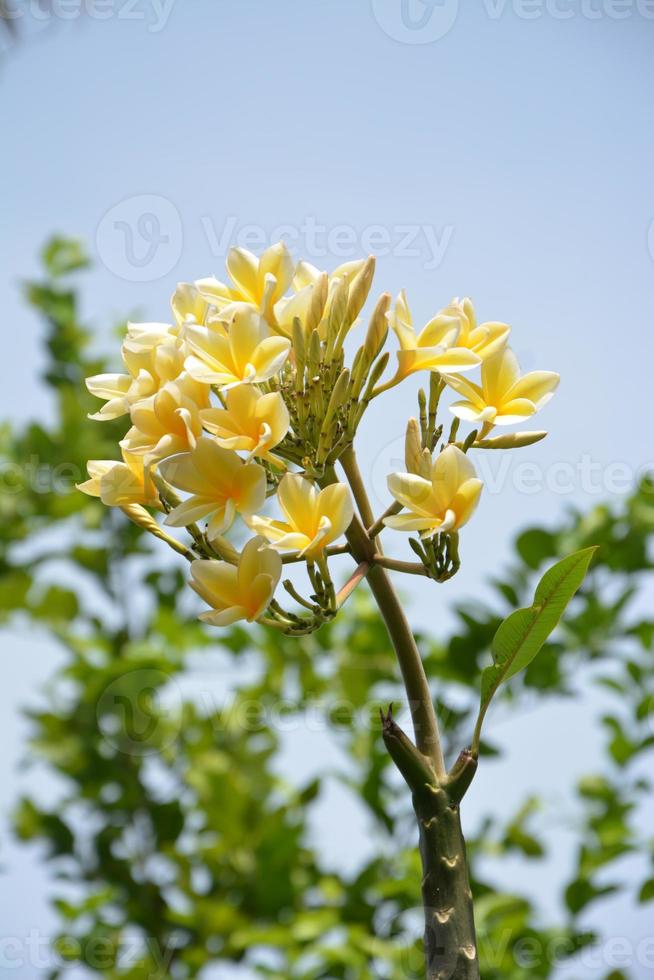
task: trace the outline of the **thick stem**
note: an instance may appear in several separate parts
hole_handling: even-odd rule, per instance
[[[423,870],[422,895],[425,918],[425,940],[426,980],[476,980],[480,979],[472,899],[468,874],[465,844],[460,821],[459,805],[451,801],[446,789],[426,786],[413,794],[413,803],[419,827],[419,844]]]

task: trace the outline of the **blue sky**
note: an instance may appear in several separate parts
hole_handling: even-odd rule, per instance
[[[111,344],[110,324],[128,312],[144,319],[166,319],[168,298],[177,281],[222,272],[227,244],[268,239],[283,225],[291,247],[327,269],[370,248],[379,252],[377,290],[407,288],[416,321],[424,321],[454,295],[471,295],[481,319],[501,319],[513,324],[513,343],[523,366],[560,371],[562,387],[537,423],[551,432],[546,442],[488,467],[483,502],[463,541],[464,569],[447,590],[416,589],[413,609],[416,622],[435,628],[447,620],[451,596],[471,595],[507,556],[510,537],[531,521],[553,521],[568,507],[621,496],[634,474],[654,461],[650,439],[652,322],[654,309],[654,117],[652,52],[654,8],[647,0],[487,0],[468,4],[398,0],[307,2],[236,0],[161,3],[88,0],[84,19],[71,0],[44,26],[28,4],[22,8],[26,42],[4,53],[0,75],[4,140],[2,301],[11,354],[0,362],[3,413],[17,420],[49,411],[48,396],[35,384],[41,361],[39,324],[20,302],[18,282],[36,271],[38,248],[51,231],[82,236],[91,245],[96,267],[85,279],[84,308],[103,348]],[[12,637],[20,650],[2,692],[9,781],[2,779],[4,801],[12,800],[18,784],[14,771],[23,733],[17,710],[49,670],[54,653],[40,640]],[[384,475],[399,452],[406,419],[416,408],[409,384],[389,394],[362,434],[361,463],[379,509],[385,505]],[[9,849],[11,918],[14,931],[47,921],[35,863]],[[507,813],[524,789],[512,793],[516,765],[526,774],[552,770],[544,749],[537,762],[518,748],[491,773]],[[581,727],[580,715],[562,706],[555,724],[563,747],[568,726]],[[625,911],[619,926],[635,937],[642,925]],[[507,740],[521,743],[526,727],[506,725]],[[549,730],[554,714],[528,722]],[[587,751],[598,750],[597,734],[587,733]],[[478,788],[480,806],[491,780]]]

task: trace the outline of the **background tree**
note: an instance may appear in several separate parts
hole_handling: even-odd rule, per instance
[[[45,843],[58,880],[52,891],[62,924],[53,979],[72,961],[106,977],[196,976],[209,964],[243,963],[261,975],[295,978],[404,978],[421,975],[421,953],[415,937],[419,874],[412,823],[374,716],[380,704],[402,701],[395,663],[382,626],[365,597],[357,595],[349,613],[311,636],[290,641],[271,632],[233,629],[212,636],[190,618],[180,572],[132,525],[79,493],[45,495],[21,483],[22,493],[3,493],[0,605],[7,619],[21,610],[51,633],[67,652],[67,662],[51,684],[50,707],[32,714],[32,752],[61,776],[65,798],[52,809],[25,798],[16,809],[16,830],[21,839]],[[429,679],[438,691],[448,749],[465,742],[476,711],[478,678],[497,627],[509,610],[530,602],[536,571],[562,554],[599,542],[601,546],[593,571],[555,640],[501,696],[515,710],[535,699],[573,694],[589,678],[615,695],[616,710],[605,717],[608,762],[601,773],[589,774],[577,788],[579,852],[558,922],[544,923],[526,897],[500,889],[502,858],[514,852],[533,862],[546,860],[547,840],[539,829],[539,801],[529,799],[505,827],[489,815],[470,843],[482,976],[492,978],[549,977],[556,957],[569,957],[594,938],[584,927],[589,909],[605,895],[635,887],[623,874],[622,858],[640,854],[642,871],[635,888],[642,902],[654,897],[651,847],[636,832],[639,804],[649,789],[638,763],[654,743],[650,721],[654,707],[653,624],[637,615],[637,594],[650,567],[647,539],[654,525],[652,486],[646,481],[618,511],[602,506],[587,515],[573,514],[556,529],[534,528],[519,535],[512,567],[495,584],[496,600],[487,607],[460,605],[452,637],[421,638]],[[81,395],[83,378],[106,368],[89,351],[89,333],[79,321],[76,298],[65,277],[86,264],[78,244],[57,240],[44,250],[47,279],[27,286],[27,297],[46,320],[47,373],[58,411],[49,423],[3,433],[6,473],[20,479],[27,461],[36,459],[58,478],[81,477],[86,459],[110,454],[118,433],[84,423],[97,403]],[[326,736],[339,746],[331,772],[365,802],[377,853],[352,875],[330,865],[310,839],[309,826],[327,775],[300,786],[279,775],[284,728],[300,723],[307,703],[324,702]],[[174,695],[198,650],[218,650],[222,665],[238,664],[241,680],[232,692],[217,688],[212,706]],[[498,877],[482,875],[479,860],[493,852]],[[285,726],[270,724],[283,703]],[[482,752],[499,752],[498,746],[482,743]]]

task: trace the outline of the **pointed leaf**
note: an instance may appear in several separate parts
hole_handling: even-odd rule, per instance
[[[561,618],[566,608],[583,581],[596,548],[590,547],[574,553],[559,561],[546,572],[537,587],[533,605],[513,612],[500,626],[495,635],[492,645],[493,664],[485,669],[482,674],[480,715],[476,731],[476,745],[484,715],[492,698],[501,684],[529,665],[538,653]]]

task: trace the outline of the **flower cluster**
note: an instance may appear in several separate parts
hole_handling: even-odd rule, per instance
[[[93,460],[88,463],[89,479],[79,489],[124,513],[191,560],[192,586],[211,608],[201,618],[216,625],[255,619],[290,633],[308,632],[332,617],[353,588],[376,563],[444,580],[458,568],[458,532],[474,511],[482,487],[469,456],[469,450],[528,445],[545,433],[519,433],[491,438],[492,428],[527,420],[547,402],[559,381],[555,373],[538,371],[521,376],[515,356],[508,346],[509,326],[500,322],[477,323],[470,300],[454,300],[416,333],[404,292],[392,308],[388,293],[378,299],[358,344],[350,344],[373,281],[374,259],[351,262],[326,273],[303,261],[295,264],[282,242],[257,257],[244,249],[232,248],[227,263],[229,282],[208,278],[179,285],[171,300],[171,323],[129,324],[122,346],[124,372],[87,378],[88,390],[105,402],[92,419],[105,420],[129,416],[119,461]],[[363,414],[374,399],[416,372],[427,372],[428,390],[419,392],[419,418],[408,421],[405,472],[388,476],[391,504],[375,522],[352,448]],[[375,540],[384,527],[418,534],[409,542],[421,561],[413,564],[386,558]],[[312,588],[310,598],[303,597],[288,579],[283,583],[295,606],[285,610],[274,596],[285,564],[304,562]],[[337,595],[332,581],[328,559],[346,551],[357,561],[357,570]],[[449,408],[455,417],[447,437],[437,419],[440,400],[446,388],[460,396]],[[383,382],[390,355],[384,350],[390,325],[399,343],[396,372]],[[253,533],[240,551],[225,537],[233,527]],[[164,525],[189,531],[188,545],[171,536],[151,512],[164,513]],[[464,440],[458,436],[460,420],[476,425]],[[480,368],[480,384],[469,380],[468,372]],[[353,347],[354,355],[348,367],[345,352]],[[278,515],[266,512],[276,502]]]

